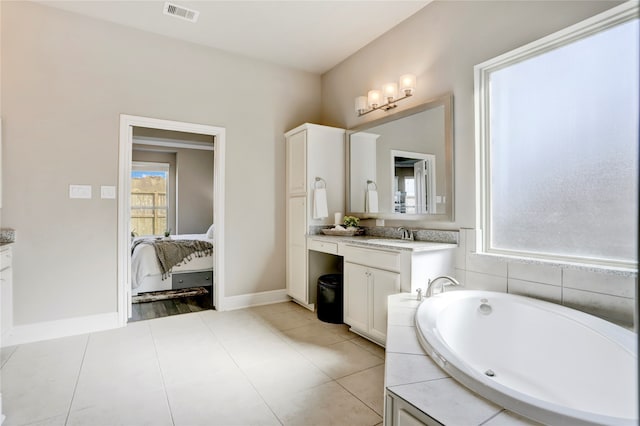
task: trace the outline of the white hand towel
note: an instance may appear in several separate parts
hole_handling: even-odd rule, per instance
[[[327,199],[326,188],[314,188],[313,219],[322,219],[328,217],[328,212]]]
[[[365,211],[371,213],[378,213],[378,195],[376,190],[370,189],[366,191],[365,198]]]

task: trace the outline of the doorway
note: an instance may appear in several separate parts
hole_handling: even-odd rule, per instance
[[[215,248],[213,252],[213,266],[212,278],[214,283],[211,296],[211,303],[219,310],[224,310],[224,175],[225,129],[219,127],[126,115],[120,115],[118,223],[118,318],[121,326],[126,325],[131,314],[132,290],[131,286],[132,278],[131,252],[132,246],[131,209],[132,205],[131,186],[133,151],[134,146],[148,145],[150,151],[170,151],[177,146],[181,149],[206,149],[201,141],[187,141],[180,138],[160,140],[156,138],[143,136],[159,132],[179,132],[172,135],[191,134],[209,137],[209,148],[211,148],[211,138],[213,138],[213,190],[212,199],[213,220],[215,236]],[[179,215],[175,215],[172,219],[168,219],[176,231],[180,231]],[[185,219],[183,227],[184,230],[200,229],[202,225],[190,228]],[[135,128],[137,135],[133,136]]]

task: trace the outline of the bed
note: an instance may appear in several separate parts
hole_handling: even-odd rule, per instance
[[[213,284],[213,277],[214,255],[215,246],[205,254],[203,252],[195,253],[174,266],[164,274],[153,243],[162,239],[139,237],[134,240],[131,261],[131,279],[132,295],[154,291],[172,290]],[[184,234],[171,236],[171,241],[200,241],[214,244],[212,232],[205,234]]]

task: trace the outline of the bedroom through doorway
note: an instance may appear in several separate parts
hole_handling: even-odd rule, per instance
[[[223,151],[224,129],[207,126],[128,116],[121,116],[121,146],[119,228],[119,303],[122,325],[131,322],[216,308],[223,275],[217,266],[221,257],[220,226],[223,209],[221,203],[221,159],[217,158]]]
[[[213,200],[214,136],[137,127],[133,127],[130,222],[132,242],[131,274],[132,294],[132,313],[129,322],[205,310],[213,308],[213,251],[214,247]]]

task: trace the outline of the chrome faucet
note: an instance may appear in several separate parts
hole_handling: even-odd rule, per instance
[[[399,231],[402,233],[401,238],[403,240],[414,240],[414,237],[412,231],[407,229],[403,227],[399,227],[398,230]]]
[[[433,289],[437,283],[441,283],[441,292],[445,292],[445,285],[451,285],[462,286],[455,278],[445,275],[442,276],[439,276],[433,279],[429,279],[428,282],[425,297],[430,297],[434,295]],[[448,283],[444,281],[448,281]]]

